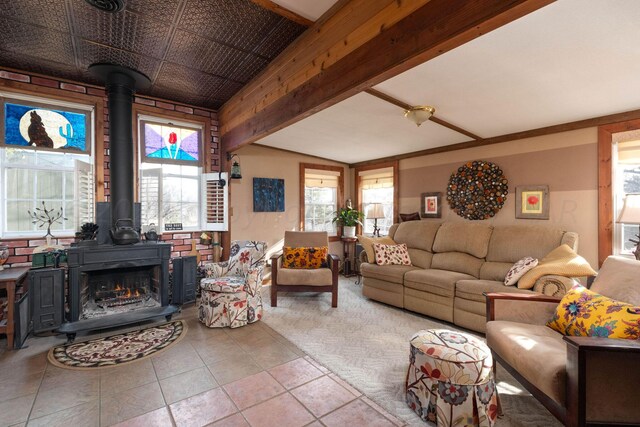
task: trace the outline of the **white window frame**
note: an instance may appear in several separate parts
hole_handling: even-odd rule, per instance
[[[314,174],[321,175],[325,172],[328,178],[337,177],[338,182],[336,189],[336,202],[335,211],[344,205],[344,196],[345,192],[344,185],[344,168],[337,165],[328,165],[308,163],[299,163],[300,189],[299,188],[300,197],[300,215],[299,219],[300,223],[299,228],[301,231],[305,231],[306,201],[305,202],[306,178],[307,171]],[[338,228],[334,227],[335,232],[329,234],[330,241],[337,241],[341,239],[338,233]]]
[[[82,161],[90,165],[93,176],[93,188],[90,198],[95,199],[95,173],[94,169],[95,159],[95,109],[94,105],[83,104],[5,91],[0,91],[0,97],[35,103],[85,111],[89,114],[89,126],[86,130],[89,145],[89,154],[56,152],[46,149],[47,156],[53,154],[63,156],[67,155],[86,156]],[[6,231],[6,197],[7,191],[6,172],[7,168],[23,166],[19,165],[13,166],[6,161],[6,148],[15,149],[22,149],[18,147],[8,147],[1,144],[0,149],[0,219],[0,238],[7,239],[42,237],[45,232],[42,228],[35,231]],[[74,229],[55,230],[55,236],[59,238],[72,237],[80,227],[80,218],[77,214],[79,208],[80,196],[74,188],[74,210],[75,216],[73,220]],[[46,168],[35,166],[29,166],[21,169],[38,170],[46,170]],[[74,166],[62,169],[67,172],[77,172]],[[0,120],[4,120],[4,111],[1,111],[2,116]],[[40,151],[29,148],[24,149],[31,151]],[[4,139],[4,134],[1,134],[0,139]],[[75,176],[74,181],[79,178]],[[39,204],[38,199],[35,204]]]
[[[627,240],[624,237],[624,224],[617,221],[623,206],[625,197],[627,193],[624,192],[624,177],[622,171],[622,166],[618,156],[620,144],[626,141],[612,142],[612,156],[611,160],[612,164],[613,208],[613,233],[612,250],[614,255],[623,256],[635,259],[631,250],[624,250],[624,245]],[[637,163],[640,167],[640,156]],[[638,228],[637,224],[632,226]]]
[[[198,224],[195,226],[183,226],[182,231],[188,232],[205,230],[210,231],[206,229],[206,221],[203,214],[206,201],[206,197],[204,193],[204,184],[206,180],[205,176],[208,175],[204,171],[204,158],[206,151],[204,146],[205,134],[205,129],[204,125],[191,122],[181,121],[172,118],[140,114],[137,117],[138,140],[137,143],[139,175],[138,180],[138,193],[142,199],[142,181],[141,179],[142,171],[140,167],[143,163],[151,165],[161,170],[163,165],[172,165],[193,166],[198,168],[198,210],[200,213],[198,216]],[[196,130],[200,132],[200,148],[198,162],[192,162],[188,164],[184,162],[174,161],[170,161],[164,162],[158,158],[151,161],[145,161],[144,153],[141,134],[142,126],[142,122],[148,122],[192,129]],[[155,224],[160,232],[176,232],[172,231],[164,230],[164,221],[162,217],[162,197],[163,180],[166,175],[160,172],[159,196],[159,203],[158,224]],[[150,224],[142,224],[143,228]],[[225,202],[225,207],[229,205]],[[183,175],[173,175],[176,176],[185,176]]]

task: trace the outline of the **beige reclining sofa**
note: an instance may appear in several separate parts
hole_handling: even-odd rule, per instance
[[[563,243],[577,251],[578,235],[555,228],[534,225],[494,226],[481,223],[455,222],[411,221],[392,225],[388,235],[397,243],[406,243],[413,266],[388,265],[382,266],[371,263],[363,256],[361,267],[363,279],[363,295],[371,299],[447,321],[472,330],[484,332],[486,321],[486,302],[484,293],[493,292],[536,293],[548,295],[561,296],[573,285],[574,280],[559,276],[545,276],[538,280],[532,290],[520,289],[514,286],[505,287],[503,282],[506,275],[515,262],[527,256],[540,259]]]

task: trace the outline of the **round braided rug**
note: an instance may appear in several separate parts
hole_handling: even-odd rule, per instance
[[[68,345],[61,345],[53,347],[48,354],[48,361],[56,366],[71,369],[91,369],[117,366],[128,363],[134,362],[158,353],[166,349],[180,340],[186,334],[187,326],[181,319],[160,325],[130,332]]]

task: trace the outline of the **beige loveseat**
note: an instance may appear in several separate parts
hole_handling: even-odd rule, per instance
[[[556,228],[532,225],[522,226],[493,226],[481,223],[457,222],[409,221],[391,226],[389,236],[397,243],[406,243],[413,266],[381,266],[367,262],[361,263],[361,273],[363,277],[363,295],[371,299],[447,321],[472,330],[484,332],[486,321],[486,305],[484,293],[490,292],[539,293],[549,295],[562,296],[573,284],[573,280],[558,276],[545,276],[537,281],[532,290],[519,289],[514,286],[505,287],[503,283],[505,276],[514,263],[526,256],[542,259],[552,250],[563,244],[577,250],[578,237],[576,233],[563,231]]]
[[[536,398],[566,426],[640,424],[640,406],[638,402],[638,385],[640,381],[640,340],[593,337],[564,336],[545,325],[555,313],[560,299],[548,296],[501,294],[488,294],[486,339],[494,357],[508,371]],[[595,293],[636,306],[640,305],[640,287],[637,280],[640,275],[640,261],[611,256],[606,259],[590,289]]]

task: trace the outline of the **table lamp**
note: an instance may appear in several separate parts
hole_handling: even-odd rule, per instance
[[[374,219],[374,227],[373,236],[380,237],[380,230],[377,224],[378,219],[382,219],[385,218],[384,211],[382,203],[374,203],[369,206],[366,218],[369,219]]]
[[[629,224],[636,224],[640,225],[640,194],[627,194],[624,199],[624,203],[617,220],[618,223]],[[636,260],[640,260],[640,234],[636,235],[637,240],[629,239],[629,240],[637,245],[633,252]]]

